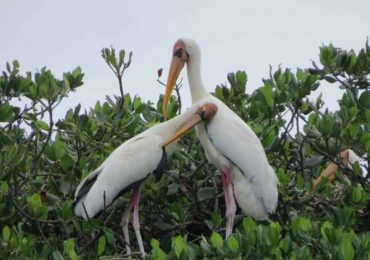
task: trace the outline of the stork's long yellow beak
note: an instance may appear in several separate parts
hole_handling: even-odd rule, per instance
[[[184,134],[194,127],[197,124],[202,121],[202,120],[199,114],[195,114],[197,115],[193,115],[190,120],[185,123],[175,134],[165,141],[162,145],[162,147],[164,147],[170,144],[179,138]]]
[[[165,95],[163,100],[163,104],[162,111],[164,116],[167,117],[167,109],[169,101],[170,98],[175,85],[181,71],[184,66],[185,63],[179,58],[175,56],[172,59],[168,76],[166,87]]]
[[[210,120],[217,112],[217,106],[211,103],[208,103],[204,105],[197,111],[197,113],[192,116],[175,134],[165,141],[162,145],[162,147],[164,147],[170,144],[179,138],[184,134],[187,132],[200,122]]]

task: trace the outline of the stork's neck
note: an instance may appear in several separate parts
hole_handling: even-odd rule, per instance
[[[194,113],[195,114],[198,107],[197,106],[193,106],[183,112],[179,115],[167,121],[165,127],[172,130],[172,131],[176,131],[182,127],[191,117]]]
[[[196,112],[199,107],[200,106],[192,106],[181,114],[175,117],[152,128],[155,133],[160,134],[163,138],[163,140],[166,140],[174,135],[185,123],[191,119],[191,118]],[[149,131],[151,131],[150,128]]]
[[[199,55],[195,55],[190,58],[187,64],[187,69],[189,85],[192,98],[192,102],[193,104],[207,97],[208,97],[209,93],[206,90],[204,86],[201,78],[200,65],[200,52]]]

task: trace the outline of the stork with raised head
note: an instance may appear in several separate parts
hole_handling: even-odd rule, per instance
[[[222,102],[218,99],[207,92],[202,82],[200,71],[201,56],[199,48],[195,41],[188,39],[179,39],[174,45],[172,58],[163,105],[163,112],[166,116],[168,102],[174,87],[176,81],[184,65],[187,64],[187,71],[190,90],[193,103],[207,103],[211,102],[217,106],[218,111],[214,118],[209,122],[202,122],[195,127],[198,136],[207,156],[208,160],[216,166],[221,173],[221,178],[224,192],[226,208],[226,238],[232,233],[234,217],[236,210],[235,197],[237,202],[244,214],[252,217],[257,220],[264,220],[268,218],[268,213],[274,212],[278,202],[277,177],[273,169],[269,164],[263,147],[259,139],[246,123]]]
[[[128,191],[133,190],[130,203],[124,212],[121,223],[126,243],[127,254],[131,254],[128,229],[129,216],[133,207],[133,226],[141,253],[144,257],[145,253],[140,231],[139,216],[138,214],[141,184],[152,172],[158,178],[162,175],[166,162],[166,158],[174,151],[174,141],[191,128],[202,120],[209,120],[216,114],[217,108],[214,104],[208,103],[200,106],[195,105],[182,114],[166,122],[161,123],[152,127],[127,141],[114,150],[102,164],[94,171],[89,174],[78,186],[75,193],[75,205],[74,210],[76,215],[82,217],[87,220],[93,217],[108,206],[119,196],[123,193]]]

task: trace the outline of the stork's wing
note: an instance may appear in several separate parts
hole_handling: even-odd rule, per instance
[[[92,186],[95,182],[98,176],[102,171],[103,167],[103,165],[102,165],[92,172],[85,178],[81,182],[76,189],[75,194],[75,204],[77,204],[81,198],[85,196],[88,193]]]
[[[263,147],[258,138],[245,122],[244,122],[232,111],[223,104],[222,105],[218,104],[218,113],[206,126],[209,137],[216,148],[221,153],[236,165],[248,180],[253,188],[256,195],[261,198],[268,212],[274,211],[277,205],[278,194],[277,189],[277,178],[272,168],[269,164]]]
[[[142,136],[121,145],[110,155],[100,167],[86,178],[79,186],[76,195],[77,202],[75,208],[75,214],[86,219],[91,218],[107,206],[118,196],[124,191],[131,188],[143,180],[151,173],[161,166],[163,151],[161,144],[164,140],[158,135],[153,134],[149,136]],[[91,187],[87,193],[86,188],[91,185]],[[95,178],[95,183],[91,184]]]

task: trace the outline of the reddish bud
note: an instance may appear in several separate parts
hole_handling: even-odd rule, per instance
[[[158,79],[159,78],[160,78],[162,74],[163,70],[163,68],[161,68],[157,70]]]

